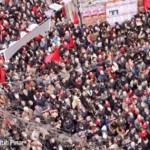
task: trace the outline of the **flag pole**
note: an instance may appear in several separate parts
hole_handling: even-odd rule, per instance
[[[75,1],[78,3],[76,5],[74,1],[75,0],[72,0],[73,5],[77,8],[79,19],[79,25],[81,28],[82,24],[82,19],[81,15],[80,8],[79,0]]]

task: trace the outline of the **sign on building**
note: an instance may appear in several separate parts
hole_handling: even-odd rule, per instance
[[[119,1],[108,3],[106,5],[106,17],[108,22],[112,25],[116,24],[114,23],[116,22],[121,23],[127,20],[130,20],[136,13],[137,15],[138,10],[137,6],[138,4],[138,0],[125,0],[123,1]]]
[[[96,5],[92,5],[85,7],[81,8],[80,11],[83,18],[88,16],[92,16],[101,14],[105,13],[106,8],[104,3],[101,3]]]

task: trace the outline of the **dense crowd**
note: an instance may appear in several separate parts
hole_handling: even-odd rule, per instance
[[[14,0],[11,2],[7,3],[0,3],[0,32],[1,30],[0,39],[0,49],[4,49],[8,47],[10,43],[16,41],[20,39],[22,30],[23,31],[26,32],[29,32],[28,29],[29,26],[34,23],[39,24],[43,22],[46,18],[45,11],[48,10],[48,6],[47,3],[45,3],[39,0]]]
[[[64,131],[73,137],[74,141],[70,144],[63,144],[54,137],[52,137],[45,131],[39,131],[35,129],[28,134],[28,130],[20,129],[15,125],[15,121],[10,119],[7,123],[9,122],[10,129],[7,127],[1,127],[1,139],[10,139],[26,141],[25,144],[19,147],[21,150],[25,149],[40,150],[55,150],[59,149],[68,150],[87,150],[117,150],[121,149],[130,150],[150,150],[150,88],[149,88],[150,74],[150,9],[146,12],[142,12],[134,16],[132,19],[121,24],[117,23],[112,28],[108,22],[99,23],[92,26],[81,25],[81,27],[59,16],[51,18],[55,25],[45,37],[38,36],[21,49],[8,63],[4,65],[7,71],[7,83],[1,86],[1,103],[6,106],[9,105],[14,112],[14,115],[23,120],[29,122],[34,122],[40,126],[47,124],[60,130]],[[20,17],[35,20],[40,24],[40,18],[44,21],[45,17],[36,18],[33,7],[37,8],[36,11],[40,11],[39,2],[34,2],[35,6],[32,6],[28,1],[22,1],[22,4],[17,3],[17,7],[5,7],[6,13],[10,10],[15,15],[11,8],[18,9]],[[57,45],[60,53],[60,60],[45,63],[45,57],[49,54],[54,52]],[[24,8],[32,8],[33,10],[28,12],[31,14],[24,14]],[[16,24],[13,29],[8,28],[16,33],[19,31]],[[21,26],[26,22],[17,20],[15,23]],[[77,143],[76,139],[80,139],[81,143]],[[21,13],[18,8],[22,6]],[[3,40],[4,44],[7,40]]]

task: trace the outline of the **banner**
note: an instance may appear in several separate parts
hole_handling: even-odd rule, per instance
[[[50,19],[47,20],[43,23],[35,28],[30,32],[23,36],[20,40],[16,41],[15,42],[10,45],[12,46],[10,46],[4,51],[4,55],[5,61],[9,60],[19,49],[27,44],[27,43],[38,35],[41,34],[39,35],[45,36],[47,31],[49,31],[50,27]]]
[[[85,7],[86,8],[81,8],[80,10],[82,17],[94,16],[97,15],[105,13],[106,9],[106,5],[102,3],[102,4],[93,5]]]
[[[59,11],[62,7],[62,5],[56,4],[58,3],[54,3],[50,5],[49,4],[49,8],[54,9],[52,10]]]
[[[94,25],[99,22],[105,22],[106,20],[106,15],[105,14],[101,14],[97,16],[95,15],[96,16],[92,16],[84,17],[82,20],[83,24],[86,24],[87,26]]]
[[[123,0],[125,1],[120,1],[111,3],[107,3],[106,6],[106,17],[108,22],[112,25],[116,24],[114,23],[116,22],[121,23],[127,20],[130,20],[136,13],[137,15],[138,9],[137,10],[138,0]]]

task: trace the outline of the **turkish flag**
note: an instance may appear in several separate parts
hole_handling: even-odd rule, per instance
[[[54,49],[55,51],[51,54],[47,55],[44,60],[45,64],[46,63],[53,61],[59,61],[60,59],[60,54],[59,50],[57,46],[55,46]]]
[[[143,0],[144,10],[147,11],[150,7],[150,0]]]
[[[74,11],[73,14],[73,18],[74,24],[78,24],[79,23],[78,16],[76,11]]]

